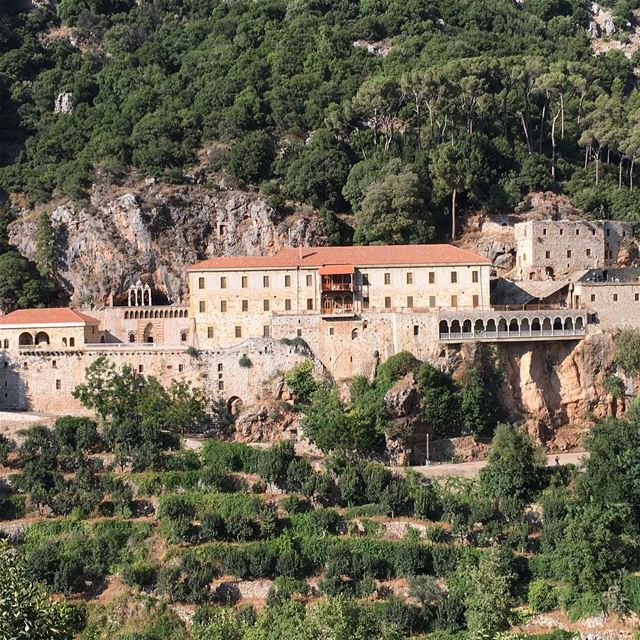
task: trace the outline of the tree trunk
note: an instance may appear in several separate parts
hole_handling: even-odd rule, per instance
[[[531,154],[532,148],[531,150],[531,146],[528,129],[524,115],[520,111],[520,116],[523,129],[525,137],[527,149],[529,154]]]
[[[586,170],[588,165],[588,161],[590,153],[590,145],[585,145],[585,152],[584,169]]]
[[[451,209],[452,223],[451,240],[454,240],[456,236],[456,202],[457,190],[458,189],[454,188],[452,194],[452,205]]]
[[[598,186],[599,182],[599,175],[600,153],[601,150],[599,148],[597,152],[594,156],[595,161],[596,165],[595,170],[596,168],[595,175],[595,185]]]
[[[418,98],[416,96],[416,115],[417,137],[417,146],[420,151],[421,149],[421,117],[420,106]]]
[[[635,160],[633,157],[631,160],[630,166],[629,175],[630,190],[633,191],[633,175]]]
[[[619,180],[618,189],[622,189],[622,183],[623,163],[623,157],[621,156],[619,160]]]
[[[545,102],[542,109],[540,121],[539,142],[538,146],[539,148],[539,153],[542,154],[542,149],[543,135],[544,125],[546,114],[547,100]]]
[[[556,179],[556,140],[555,136],[556,126],[557,120],[560,114],[559,110],[552,119],[551,134],[552,151],[551,174],[552,178]]]

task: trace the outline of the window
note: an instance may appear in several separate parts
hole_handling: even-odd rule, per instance
[[[263,287],[265,288],[269,287],[269,277],[270,276],[266,275],[264,276],[263,277]]]
[[[285,299],[285,309],[286,311],[290,311],[292,307],[291,303],[291,299]]]
[[[473,270],[475,271],[472,271],[472,283],[478,283],[479,281],[479,273],[477,270]]]
[[[391,274],[389,273],[385,273],[384,276],[384,284],[386,285],[390,285],[391,283]]]
[[[52,360],[52,368],[57,368],[57,362],[56,360]]]
[[[572,256],[572,252],[571,250],[567,250],[567,258],[571,258]]]
[[[270,325],[263,325],[263,338],[270,338],[271,336],[271,330]]]
[[[429,307],[434,308],[436,307],[436,297],[434,296],[430,296],[429,299]]]
[[[576,235],[579,235],[580,234],[580,230],[578,227],[576,230]]]
[[[428,273],[428,283],[431,284],[435,284],[435,272],[432,271]]]
[[[414,336],[418,336],[419,334],[419,325],[413,325],[413,334]]]
[[[387,309],[391,308],[391,297],[385,297],[384,301],[384,305]]]
[[[596,295],[595,294],[591,294],[590,299],[591,302],[595,302],[596,298]]]
[[[224,389],[224,384],[223,380],[219,380],[218,383],[218,389],[219,391],[223,391]]]
[[[311,287],[313,283],[313,277],[311,274],[307,274],[309,275],[306,275],[306,285],[307,287]]]
[[[329,330],[329,336],[334,336],[335,333],[335,329],[332,327],[330,327]]]
[[[266,300],[263,300],[263,310],[265,311],[269,311],[270,309],[270,302],[268,299],[264,299]]]
[[[203,277],[199,277],[198,282],[198,288],[200,289],[204,289],[205,287],[205,278]]]
[[[246,276],[242,276],[241,279],[241,287],[244,288],[248,288],[248,277]]]
[[[356,328],[354,328],[351,333],[351,339],[354,340],[358,338],[358,329]]]
[[[209,339],[213,339],[214,335],[214,329],[212,326],[208,326],[210,327],[207,327],[207,338]]]
[[[9,347],[9,341],[8,339],[4,339],[3,345],[4,349],[8,349]]]
[[[297,329],[296,333],[297,337],[302,337],[302,329]]]
[[[479,296],[477,295],[473,295],[472,298],[472,304],[473,308],[477,308],[479,305]]]
[[[240,326],[235,326],[235,337],[237,338],[241,338],[242,336],[242,327]]]
[[[591,256],[591,249],[586,249],[586,256],[589,257]]]
[[[217,369],[219,373],[223,371],[223,364],[219,363]]]
[[[222,300],[221,302],[220,300],[220,311],[224,313],[225,312],[227,312],[227,302],[226,300]]]
[[[595,235],[596,234],[596,230],[594,229],[591,230],[592,235]]]
[[[227,278],[223,276],[220,280],[220,287],[221,289],[225,289],[227,286]]]
[[[179,364],[178,367],[178,372],[180,372],[180,373],[184,371],[184,366],[183,364]]]
[[[409,308],[412,308],[413,306],[413,296],[408,296],[407,299],[407,305],[405,305]]]
[[[204,313],[206,310],[206,305],[205,301],[199,301],[199,311],[200,313]]]
[[[640,299],[640,295],[639,293],[635,293],[634,298],[635,301],[639,301]]]
[[[289,275],[285,275],[285,287],[290,287],[291,285],[291,276]]]
[[[242,312],[247,312],[248,310],[249,303],[248,300],[242,300],[241,303],[241,308]]]
[[[369,281],[369,276],[367,273],[363,273],[362,276],[362,282],[363,286],[369,286],[370,282]]]
[[[306,306],[307,310],[313,310],[313,299],[311,298],[307,298],[306,302]]]
[[[611,230],[609,229],[607,229],[606,236],[609,237],[610,237],[610,234]]]
[[[564,230],[562,228],[559,230],[559,234],[562,235],[563,235]]]
[[[550,251],[546,251],[545,253],[545,257],[546,259],[550,259]]]
[[[370,305],[369,298],[370,297],[363,297],[363,299],[362,303],[363,309],[368,309]]]
[[[451,298],[451,304],[450,306],[454,308],[457,308],[458,304],[458,300],[457,295],[452,295]]]
[[[618,294],[613,294],[613,301],[616,302],[618,301]]]
[[[547,233],[547,229],[545,228],[543,228],[543,235],[546,235]]]
[[[75,345],[75,339],[74,337],[70,337],[69,340],[69,345],[70,347],[74,347]]]
[[[452,284],[456,284],[458,281],[457,275],[458,275],[456,271],[452,271],[451,274],[451,278],[450,276],[451,282]]]
[[[407,272],[406,277],[406,283],[409,284],[413,284],[413,273],[411,272]]]
[[[55,382],[55,386],[56,390],[60,390],[61,388],[61,381],[60,379],[56,379]]]
[[[144,369],[143,365],[139,363],[138,368],[139,373],[143,373]]]

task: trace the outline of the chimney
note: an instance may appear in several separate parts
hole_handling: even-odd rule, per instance
[[[302,261],[303,257],[303,246],[301,245],[299,245],[298,250],[298,256],[300,261]]]

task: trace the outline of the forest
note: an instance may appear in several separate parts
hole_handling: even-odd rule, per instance
[[[284,440],[263,449],[222,440],[234,423],[224,404],[211,406],[197,389],[178,383],[165,390],[156,381],[98,359],[74,393],[96,418],[62,416],[51,426],[33,425],[16,440],[0,437],[0,468],[4,474],[0,494],[0,639],[5,640],[277,640],[433,638],[439,640],[494,638],[568,640],[574,637],[569,629],[531,637],[520,630],[543,614],[565,615],[564,627],[604,612],[611,621],[640,612],[639,540],[640,406],[634,402],[623,418],[610,418],[594,427],[584,445],[591,456],[579,466],[545,467],[543,452],[521,425],[496,424],[487,464],[476,481],[456,478],[429,479],[409,468],[391,470],[373,460],[370,446],[381,428],[375,416],[361,417],[351,439],[330,428],[323,436],[310,428],[309,437],[323,447],[324,459],[296,452],[292,441]],[[303,366],[286,374],[297,399],[285,410],[310,413],[308,405],[323,401],[325,391]],[[401,354],[382,365],[372,389],[387,387],[418,364]],[[185,447],[183,437],[204,432],[209,435],[198,450]],[[620,354],[630,368],[640,364],[624,344]]]
[[[617,49],[595,56],[586,30],[591,16],[584,0],[495,0],[408,0],[262,0],[255,2],[208,0],[62,0],[25,11],[5,0],[0,23],[0,186],[8,192],[23,192],[35,205],[60,196],[86,203],[92,182],[102,178],[117,183],[134,175],[260,190],[278,210],[304,203],[321,211],[332,241],[367,243],[421,242],[457,236],[459,216],[470,210],[509,211],[530,191],[551,190],[566,194],[588,214],[636,221],[638,208],[636,165],[640,150],[640,96],[634,67],[640,54],[629,59]],[[619,0],[612,7],[619,40],[624,41],[635,27],[634,0]],[[335,215],[354,213],[354,229],[344,227]],[[69,97],[70,109],[53,109],[60,95]]]

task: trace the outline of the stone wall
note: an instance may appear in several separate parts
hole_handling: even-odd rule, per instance
[[[615,329],[627,326],[633,326],[637,327],[640,323],[640,282],[630,282],[618,283],[606,282],[602,283],[594,282],[576,282],[574,288],[574,301],[577,296],[580,303],[588,309],[590,313],[595,314],[595,321],[602,329]]]
[[[202,387],[213,397],[238,398],[245,403],[255,402],[264,383],[278,372],[288,370],[307,357],[304,352],[272,340],[250,340],[237,347],[201,352],[198,357],[189,355],[185,349],[147,348],[130,348],[125,345],[121,348],[68,351],[55,353],[47,352],[5,352],[0,357],[0,409],[28,410],[58,415],[83,412],[83,407],[72,395],[73,389],[84,381],[86,368],[103,355],[119,367],[127,363],[143,375],[156,377],[161,383],[168,386],[174,379],[191,381],[195,385]],[[243,355],[251,361],[251,367],[243,367],[238,363]]]

